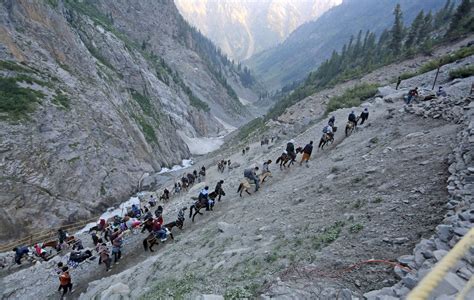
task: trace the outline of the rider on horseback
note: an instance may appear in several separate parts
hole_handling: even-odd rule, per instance
[[[160,216],[153,220],[153,227],[152,227],[155,237],[160,238],[161,242],[163,242],[167,240],[167,233],[165,229],[163,227],[162,229],[163,219],[161,215]]]
[[[325,142],[334,138],[334,135],[332,126],[329,124],[332,122],[328,122],[328,125],[325,125],[323,129],[323,135],[318,146],[318,148],[322,148],[321,147]]]
[[[295,147],[294,145],[294,141],[292,138],[287,144],[286,150],[292,161],[295,161],[296,157]]]
[[[200,193],[198,197],[198,202],[205,204],[206,208],[206,211],[212,210],[212,209],[214,205],[214,201],[210,199],[209,198],[209,188],[210,187],[206,186],[200,191]]]
[[[357,126],[357,119],[356,115],[354,111],[351,111],[351,112],[348,117],[348,121],[352,123],[354,128]]]
[[[335,121],[335,117],[334,115],[332,116],[331,117],[328,122],[328,125],[332,127],[334,127]]]
[[[255,192],[257,192],[259,188],[259,180],[256,174],[256,172],[260,169],[257,167],[253,168],[247,169],[244,170],[244,177],[247,178],[255,183],[256,187]]]
[[[263,163],[262,170],[260,177],[261,183],[263,183],[267,177],[271,177],[271,170],[270,172],[269,167],[272,162],[272,160],[268,160]]]

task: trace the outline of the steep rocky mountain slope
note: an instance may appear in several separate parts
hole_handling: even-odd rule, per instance
[[[180,136],[191,138],[223,135],[230,124],[236,127],[252,117],[239,100],[232,86],[246,94],[248,98],[256,97],[252,91],[242,86],[238,72],[210,41],[189,26],[181,16],[172,1],[15,1],[8,0],[0,2],[0,86],[1,90],[0,135],[0,240],[25,235],[31,230],[89,217],[125,199],[135,191],[142,176],[179,163],[192,155]]]
[[[370,99],[359,107],[340,109],[334,112],[338,129],[335,143],[321,151],[314,150],[309,167],[295,165],[283,170],[272,164],[273,177],[264,183],[258,192],[240,198],[235,192],[245,168],[279,156],[288,140],[294,137],[297,145],[319,140],[326,119],[320,118],[324,109],[313,114],[306,125],[305,119],[270,121],[264,134],[278,136],[275,143],[261,148],[258,135],[246,144],[235,144],[200,161],[208,170],[205,180],[164,204],[164,222],[173,221],[180,207],[192,205],[192,199],[206,183],[212,187],[220,179],[225,179],[224,188],[227,194],[214,210],[197,216],[194,223],[187,219],[183,231],[174,230],[176,240],[157,246],[154,254],[143,252],[141,241],[146,234],[127,235],[124,247],[124,256],[119,265],[114,265],[111,277],[92,260],[71,271],[78,293],[71,295],[83,299],[149,299],[162,298],[206,299],[203,294],[223,295],[229,299],[253,298],[316,299],[403,299],[418,281],[474,224],[472,150],[474,141],[472,97],[468,97],[473,77],[451,80],[448,75],[450,70],[474,64],[474,57],[472,56],[444,66],[438,82],[444,86],[448,96],[404,106],[402,98],[410,86],[419,86],[423,94],[429,93],[436,71],[429,72],[404,81],[401,90],[396,91],[392,85],[381,88],[378,96]],[[14,265],[0,281],[0,290],[6,298],[54,297],[57,279],[51,270],[58,261],[67,261],[66,257],[57,256],[53,260],[20,270]],[[448,278],[433,295],[433,299],[453,299],[474,272],[472,252],[468,252],[449,274]],[[359,112],[366,106],[370,112],[369,120],[347,138],[343,132],[348,113],[353,109]],[[222,173],[216,171],[216,162],[221,159],[231,159],[235,167]],[[397,74],[400,69],[385,67],[383,72]],[[80,235],[87,247],[91,245],[89,235]],[[295,116],[308,108],[293,106]],[[251,147],[245,156],[240,153],[243,146]],[[364,263],[372,259],[381,260],[378,264]],[[36,278],[46,274],[46,279],[40,283]],[[401,279],[401,286],[391,287]],[[183,173],[177,172],[173,181]],[[385,287],[382,291],[368,292]]]
[[[341,4],[342,0],[304,0],[300,1],[278,0],[265,0],[255,1],[251,0],[231,1],[187,0],[175,0],[176,5],[187,20],[217,44],[230,57],[239,61],[248,58],[254,54],[274,46],[282,41],[295,29],[303,23],[314,20],[333,6]]]
[[[351,35],[357,36],[359,30],[365,31],[369,30],[378,34],[391,25],[393,21],[392,13],[396,4],[400,3],[405,21],[408,25],[422,9],[426,12],[430,10],[435,11],[444,5],[445,1],[438,0],[416,1],[404,0],[400,1],[390,0],[346,0],[340,5],[332,8],[315,21],[309,22],[300,26],[282,43],[275,47],[257,54],[245,61],[266,86],[270,90],[278,89],[295,81],[299,81],[305,78],[309,72],[315,69],[325,60],[330,57],[333,50],[339,51],[345,43],[349,41]]]

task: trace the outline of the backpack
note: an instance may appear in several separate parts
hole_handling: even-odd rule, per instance
[[[322,132],[324,133],[327,133],[328,131],[328,125],[327,125],[323,128]]]
[[[245,171],[244,169],[244,177],[251,177],[252,175],[252,171],[250,169],[246,169]]]

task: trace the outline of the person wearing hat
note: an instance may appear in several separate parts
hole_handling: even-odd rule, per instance
[[[368,108],[364,108],[364,110],[361,114],[360,117],[361,121],[360,125],[361,125],[368,119],[369,113]]]

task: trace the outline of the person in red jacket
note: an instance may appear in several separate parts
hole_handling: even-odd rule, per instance
[[[159,215],[153,222],[153,232],[156,237],[159,237],[162,242],[166,241],[167,239],[166,229],[162,228],[163,220],[162,215]]]

